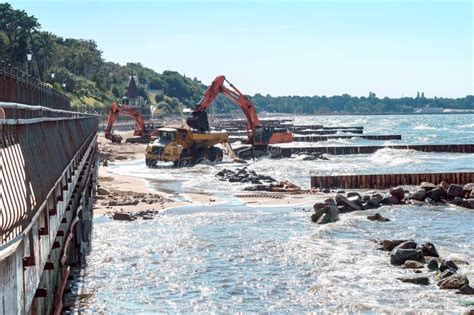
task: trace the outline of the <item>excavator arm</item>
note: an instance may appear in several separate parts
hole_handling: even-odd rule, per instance
[[[145,124],[144,119],[139,112],[123,103],[122,106],[119,106],[117,101],[114,101],[109,112],[108,117],[108,122],[107,126],[104,130],[105,138],[110,140],[113,142],[120,143],[122,140],[122,136],[118,135],[112,133],[112,128],[117,119],[120,113],[129,116],[133,118],[135,122],[135,128],[134,135],[139,136],[143,136],[145,133]]]
[[[209,86],[200,102],[196,105],[194,110],[191,115],[187,120],[187,124],[192,128],[202,131],[209,131],[209,124],[207,118],[206,110],[210,107],[212,103],[220,93],[232,102],[241,108],[247,120],[248,126],[251,130],[249,134],[249,140],[252,139],[256,131],[260,126],[260,124],[255,107],[250,100],[223,76],[217,76],[214,80],[210,86]],[[230,86],[227,87],[223,84],[226,82]]]

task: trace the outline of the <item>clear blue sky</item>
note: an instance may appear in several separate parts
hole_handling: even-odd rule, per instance
[[[371,90],[379,96],[415,96],[417,91],[424,91],[426,96],[460,97],[473,93],[473,1],[415,1],[411,0],[345,1],[149,1],[144,0],[98,1],[16,1],[8,1],[17,9],[24,9],[39,19],[43,29],[64,37],[91,39],[96,41],[105,59],[123,64],[127,62],[138,62],[157,71],[175,70],[209,84],[216,75],[223,74],[246,94],[258,93],[277,95],[331,95],[347,93],[353,95],[368,95]]]

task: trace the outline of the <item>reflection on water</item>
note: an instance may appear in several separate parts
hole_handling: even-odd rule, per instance
[[[437,289],[435,284],[426,287],[400,283],[396,278],[414,271],[391,267],[387,253],[379,251],[370,238],[411,238],[421,241],[429,240],[435,243],[443,256],[452,255],[474,262],[474,243],[466,235],[473,232],[474,218],[473,211],[449,208],[386,207],[376,210],[393,221],[382,224],[366,220],[367,212],[357,212],[343,215],[341,221],[328,226],[317,226],[308,222],[309,213],[281,208],[266,208],[252,209],[241,206],[213,206],[204,208],[177,208],[151,221],[111,222],[105,219],[96,220],[94,228],[94,248],[83,280],[79,284],[83,293],[93,293],[86,309],[93,312],[126,313],[161,311],[170,313],[183,312],[250,312],[273,311],[286,312],[329,311],[356,311],[395,312],[399,310],[448,311],[459,312],[466,309],[462,304],[467,298]],[[474,281],[474,269],[472,265],[461,267]]]
[[[179,169],[147,169],[142,160],[109,165],[110,171],[148,179],[151,186],[174,193],[207,189],[220,196],[228,196],[228,204],[216,206],[184,207],[166,211],[151,221],[118,222],[102,217],[94,219],[93,248],[85,274],[76,284],[83,302],[77,310],[123,314],[159,312],[170,313],[288,312],[297,313],[314,311],[337,312],[397,312],[401,311],[459,313],[467,310],[474,299],[438,289],[435,283],[424,287],[400,282],[395,278],[414,272],[390,266],[387,254],[378,250],[370,239],[403,238],[434,242],[442,256],[455,256],[471,263],[461,269],[474,283],[474,211],[449,206],[441,207],[385,206],[376,211],[392,220],[385,223],[368,221],[366,217],[371,211],[343,214],[339,222],[319,227],[309,221],[309,213],[289,207],[275,207],[247,208],[230,196],[244,185],[219,181],[214,175],[224,167],[236,168],[242,165],[226,164]],[[368,155],[329,156],[330,161],[303,161],[301,157],[279,160],[264,159],[248,164],[249,169],[280,179],[286,178],[308,189],[310,174],[379,173],[450,171],[473,171],[472,154],[425,153],[408,150],[383,149]],[[425,116],[352,116],[297,117],[298,123],[330,125],[364,126],[367,134],[402,134],[404,143],[473,143],[474,115],[429,115]],[[355,138],[326,142],[340,145],[371,144],[375,142]]]

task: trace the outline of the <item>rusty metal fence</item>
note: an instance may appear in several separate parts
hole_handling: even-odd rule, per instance
[[[20,235],[47,200],[68,166],[81,151],[88,147],[96,134],[98,126],[98,116],[32,106],[8,103],[0,103],[0,152],[0,246],[13,240]]]
[[[51,108],[66,110],[70,110],[70,102],[68,97],[45,84],[41,82],[37,79],[18,69],[5,64],[6,63],[0,63],[0,102],[12,102],[33,105],[38,105]]]

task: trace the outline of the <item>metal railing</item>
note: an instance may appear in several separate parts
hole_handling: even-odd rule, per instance
[[[27,73],[4,63],[0,63],[0,102],[12,102],[33,105],[38,105],[51,108],[69,110],[70,108],[70,99],[65,95],[48,86],[48,85],[31,76]]]
[[[30,223],[32,219],[57,186],[60,178],[64,176],[65,171],[91,142],[97,132],[98,124],[98,116],[36,106],[0,102],[0,246],[16,238]]]

